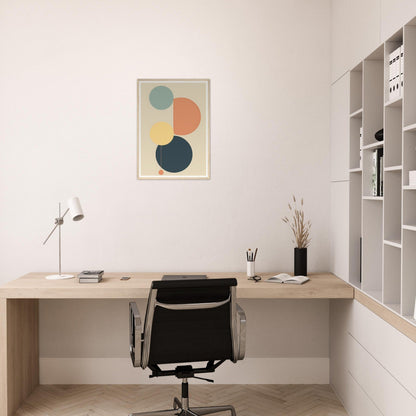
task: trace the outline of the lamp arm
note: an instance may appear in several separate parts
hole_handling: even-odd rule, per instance
[[[43,243],[44,246],[49,239],[58,226],[59,226],[63,224],[63,219],[68,212],[69,210],[69,208],[67,208],[63,215],[61,217],[55,218],[55,225],[54,227],[47,237]]]

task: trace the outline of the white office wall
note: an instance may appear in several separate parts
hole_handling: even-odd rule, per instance
[[[310,270],[324,270],[328,268],[329,150],[329,0],[309,1],[195,1],[191,0],[157,1],[83,1],[18,1],[3,1],[0,6],[0,83],[0,180],[1,212],[0,221],[1,281],[8,281],[26,272],[41,270],[55,271],[57,266],[57,235],[43,248],[41,242],[52,226],[59,202],[78,194],[85,210],[85,219],[77,223],[66,221],[63,230],[63,269],[76,271],[86,267],[102,267],[107,270],[152,270],[165,271],[244,270],[244,249],[259,246],[258,271],[292,270],[292,237],[280,218],[287,213],[287,202],[293,193],[305,197],[305,209],[313,224],[309,261]],[[136,79],[141,77],[205,77],[211,79],[212,176],[210,180],[136,181]],[[320,47],[319,57],[314,49],[318,43]]]
[[[100,267],[115,271],[244,271],[244,250],[248,247],[259,247],[257,271],[291,271],[293,267],[293,250],[289,231],[280,218],[287,213],[287,203],[292,193],[304,197],[306,214],[312,221],[312,241],[308,255],[310,272],[329,269],[329,118],[330,48],[329,33],[330,1],[238,0],[174,0],[120,0],[10,1],[0,2],[0,282],[8,281],[30,271],[57,271],[57,235],[44,246],[40,245],[52,226],[59,202],[78,194],[85,210],[85,219],[77,223],[66,221],[63,230],[63,271]],[[199,181],[136,181],[136,78],[211,78],[211,179]],[[311,352],[305,343],[297,355],[325,360],[327,370],[328,350],[324,345]],[[69,328],[71,340],[64,355],[73,358],[82,332],[75,326]],[[268,333],[258,344],[274,340],[272,356],[286,358],[277,333]],[[321,323],[321,339],[328,340],[328,310],[318,307],[314,312]],[[56,336],[52,333],[43,339],[41,354],[54,344]],[[41,322],[55,311],[52,305],[41,306]],[[300,305],[294,304],[286,312],[287,327],[294,324],[290,319]],[[308,322],[295,322],[300,332],[308,333]],[[103,331],[94,332],[112,348],[112,342]],[[249,355],[262,359],[262,352],[251,345]],[[282,369],[282,375],[290,377],[291,369]],[[108,312],[118,308],[108,303]]]
[[[357,63],[379,45],[380,33],[380,0],[331,0],[331,78],[333,82],[339,78],[356,63]]]

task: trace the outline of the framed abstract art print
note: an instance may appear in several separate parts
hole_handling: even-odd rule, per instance
[[[210,115],[209,111],[210,103],[210,84],[208,79],[139,79],[137,83],[138,92],[137,119],[137,179],[208,179],[210,174],[209,170],[210,160]]]

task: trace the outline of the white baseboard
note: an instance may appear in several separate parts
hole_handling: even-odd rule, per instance
[[[214,379],[217,384],[329,384],[329,358],[305,358],[247,358],[235,364],[226,361],[215,373],[201,375]],[[40,384],[146,384],[150,383],[159,384],[174,384],[179,382],[173,377],[163,377],[148,379],[150,371],[132,367],[130,359],[126,358],[40,358]]]

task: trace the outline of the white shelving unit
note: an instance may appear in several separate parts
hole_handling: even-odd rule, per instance
[[[416,325],[416,321],[412,318],[414,311],[416,295],[416,186],[409,186],[409,171],[416,170],[416,18],[393,35],[382,45],[350,71],[350,144],[349,189],[350,193],[349,206],[350,219],[349,230],[349,282],[386,307]],[[389,100],[389,54],[402,44],[404,45],[404,83],[401,97]],[[374,150],[383,148],[384,171],[383,176],[383,196],[373,196],[372,191],[372,158]],[[375,133],[384,128],[384,141],[376,141]],[[360,150],[359,128],[363,127],[363,146]],[[360,152],[363,158],[360,163]]]

